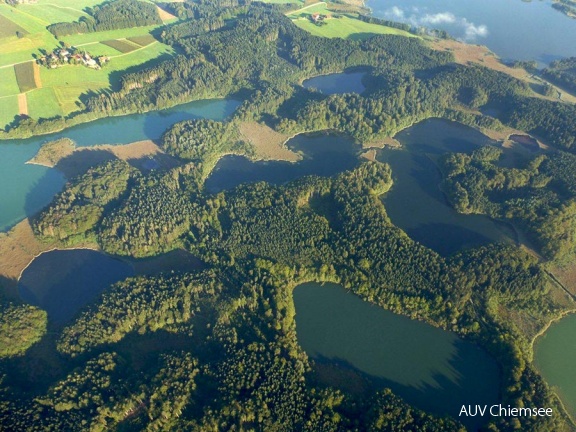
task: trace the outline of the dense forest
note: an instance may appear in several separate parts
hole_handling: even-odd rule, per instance
[[[576,92],[576,57],[573,57],[565,59],[559,60],[553,62],[546,68],[542,72],[547,79],[563,87],[572,92]]]
[[[363,162],[354,169],[330,178],[311,176],[278,186],[259,181],[211,195],[203,184],[219,158],[226,154],[254,155],[254,150],[238,131],[241,122],[258,121],[286,134],[331,130],[350,136],[359,144],[387,137],[412,124],[432,116],[451,119],[479,128],[502,130],[506,124],[541,136],[556,150],[531,156],[514,168],[502,162],[503,150],[488,146],[469,154],[447,154],[439,160],[445,194],[459,212],[482,213],[519,225],[533,238],[545,258],[559,262],[572,261],[576,250],[575,227],[576,107],[535,97],[527,84],[485,67],[456,65],[450,52],[433,50],[417,37],[377,36],[359,41],[313,37],[294,26],[278,7],[233,0],[169,4],[165,6],[182,20],[164,29],[159,37],[179,52],[173,58],[122,77],[120,89],[90,96],[80,117],[46,120],[24,119],[10,134],[41,133],[91,118],[160,108],[195,99],[236,95],[245,101],[228,121],[192,120],[176,123],[160,138],[160,148],[178,162],[174,167],[145,171],[119,160],[104,163],[73,179],[31,223],[37,239],[65,246],[94,241],[107,254],[126,259],[151,257],[182,248],[203,261],[204,269],[135,276],[112,285],[71,320],[58,326],[41,309],[5,300],[0,303],[0,340],[21,340],[0,354],[0,425],[17,430],[106,430],[411,431],[465,431],[460,422],[423,412],[374,383],[362,392],[352,392],[316,379],[317,364],[297,344],[292,289],[309,280],[335,282],[375,305],[456,333],[488,350],[502,368],[502,405],[563,408],[532,365],[532,338],[551,320],[574,307],[536,257],[515,246],[492,244],[444,257],[418,243],[391,222],[381,198],[392,188],[394,175],[387,163]],[[303,78],[353,68],[366,71],[363,94],[326,95],[301,87]],[[563,413],[552,417],[491,419],[485,427],[489,432],[571,430],[570,420]],[[94,13],[113,26],[106,14],[121,0],[103,5]],[[499,107],[492,116],[481,114],[484,108]]]
[[[113,402],[100,404],[103,390],[94,388],[94,402],[55,398],[56,390],[79,378],[69,378],[49,390],[48,396],[37,396],[45,412],[53,413],[49,423],[65,421],[58,414],[63,403],[80,418],[109,427],[123,420],[150,426],[157,421],[173,427],[202,431],[208,424],[251,425],[259,430],[371,430],[376,415],[382,431],[394,427],[403,430],[414,421],[425,430],[458,430],[457,424],[405,410],[398,399],[377,389],[361,397],[329,388],[316,388],[311,376],[313,365],[297,345],[291,289],[305,280],[335,281],[379,306],[454,331],[481,344],[501,363],[504,375],[503,401],[521,406],[556,404],[545,384],[531,366],[531,337],[540,326],[568,305],[549,292],[555,288],[535,258],[511,246],[490,246],[444,258],[411,240],[405,233],[391,224],[380,198],[393,185],[389,166],[373,161],[333,178],[308,177],[280,187],[258,182],[214,195],[203,192],[201,165],[197,160],[162,173],[144,175],[118,163],[95,168],[72,183],[35,222],[36,230],[48,239],[57,236],[71,242],[88,238],[96,239],[104,250],[117,255],[150,256],[179,247],[186,248],[213,268],[193,275],[129,279],[106,290],[101,299],[61,330],[55,346],[74,363],[89,358],[97,364],[104,353],[114,353],[124,365],[135,340],[162,337],[179,348],[195,346],[192,351],[167,349],[175,362],[189,355],[198,370],[188,375],[202,377],[181,381],[183,393],[166,385],[161,397],[154,387],[156,369],[144,369],[153,375],[138,379],[122,373],[130,390],[106,388],[107,399],[113,391]],[[512,430],[516,427],[545,431],[561,427],[561,416],[546,420],[515,419],[492,424],[492,430]],[[61,221],[57,214],[82,214],[93,206],[105,209],[90,228]],[[144,409],[157,400],[173,408],[158,418]],[[190,141],[175,142],[168,131],[165,144],[175,152],[185,150]],[[111,192],[98,201],[89,198],[91,184]],[[19,416],[24,425],[40,407],[32,405]],[[369,401],[383,397],[382,412],[374,413]],[[391,408],[403,414],[391,420],[385,413]],[[118,413],[138,412],[142,413],[125,417]],[[124,194],[126,183],[136,184]]]
[[[114,0],[87,9],[88,17],[83,17],[74,22],[62,22],[50,25],[46,28],[58,38],[63,36],[84,33],[112,30],[142,26],[163,24],[158,14],[156,6],[152,3],[136,0]]]

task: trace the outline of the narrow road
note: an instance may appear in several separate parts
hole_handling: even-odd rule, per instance
[[[295,11],[289,12],[287,15],[298,13],[312,7],[320,5],[327,5],[327,3],[323,1],[316,3],[304,7]]]

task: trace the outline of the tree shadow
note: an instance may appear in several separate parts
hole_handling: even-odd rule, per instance
[[[116,159],[116,156],[108,150],[98,150],[86,148],[80,148],[75,150],[72,154],[63,158],[56,164],[54,168],[63,173],[67,179],[72,179],[87,172],[91,168]]]
[[[466,355],[462,355],[463,346],[468,342],[456,339],[456,353],[447,361],[457,374],[457,379],[453,379],[439,372],[432,372],[427,382],[423,382],[418,385],[406,385],[385,377],[371,375],[359,369],[345,359],[317,356],[312,359],[313,371],[309,379],[318,384],[337,388],[354,395],[367,395],[372,392],[388,388],[407,403],[425,411],[442,416],[449,416],[462,423],[471,431],[476,431],[491,419],[488,413],[483,417],[458,417],[462,405],[490,405],[499,403],[501,399],[501,388],[500,371],[495,361],[484,353],[494,364],[488,365],[482,365],[477,369],[470,365]],[[407,363],[406,368],[411,368]]]
[[[114,283],[134,275],[134,270],[129,264],[95,251],[82,249],[84,250],[58,250],[45,253],[36,258],[23,272],[18,284],[19,293],[22,299],[47,311],[50,326],[56,328],[70,321],[81,308],[93,300],[105,289]]]

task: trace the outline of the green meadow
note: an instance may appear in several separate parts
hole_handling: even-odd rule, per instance
[[[82,109],[81,96],[104,89],[110,88],[118,84],[118,72],[174,53],[172,49],[154,39],[151,32],[163,26],[147,26],[124,29],[66,36],[61,39],[68,44],[78,46],[95,56],[107,55],[112,60],[99,70],[90,69],[79,65],[75,66],[69,65],[54,69],[40,68],[41,89],[30,89],[26,92],[29,115],[34,118],[47,118],[59,115],[66,115]],[[0,35],[0,98],[2,109],[0,116],[0,128],[12,121],[18,113],[18,104],[16,95],[20,92],[13,65],[30,61],[36,56],[42,55],[41,50],[49,52],[60,45],[60,41],[46,30],[47,25],[58,22],[70,22],[87,15],[84,9],[99,4],[103,0],[38,0],[38,3],[14,6],[0,4],[0,25],[4,30]],[[17,29],[21,34],[16,36]]]
[[[18,101],[16,95],[0,97],[0,124],[5,125],[13,121],[15,116],[18,112]]]
[[[409,37],[417,37],[411,33],[398,29],[377,24],[367,23],[358,19],[352,14],[345,14],[329,10],[326,3],[322,2],[318,4],[302,8],[287,14],[292,20],[295,25],[316,36],[331,38],[339,38],[357,40],[364,39],[381,34],[388,34],[399,35]],[[311,19],[311,15],[316,13],[327,16],[323,25],[314,24]]]
[[[0,95],[5,96],[16,95],[20,92],[16,78],[16,75],[13,67],[6,67],[4,68],[0,68]]]
[[[313,23],[309,18],[305,17],[299,18],[293,21],[295,25],[303,29],[316,36],[332,38],[340,37],[339,38],[356,40],[365,39],[380,34],[391,34],[409,37],[418,37],[410,33],[399,29],[375,24],[367,23],[362,21],[345,15],[337,17],[333,17],[326,20],[324,25],[320,26]]]

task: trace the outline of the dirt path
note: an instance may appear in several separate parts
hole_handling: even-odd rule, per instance
[[[290,15],[298,13],[312,7],[320,5],[327,5],[327,3],[323,1],[312,4],[311,4],[302,8],[288,13],[287,15]]]
[[[40,70],[39,65],[35,62],[33,62],[33,67],[34,79],[36,87],[37,88],[42,88],[42,83],[40,75]]]
[[[19,115],[28,115],[29,113],[28,114],[27,98],[25,93],[21,93],[19,94],[18,95],[18,111]]]

